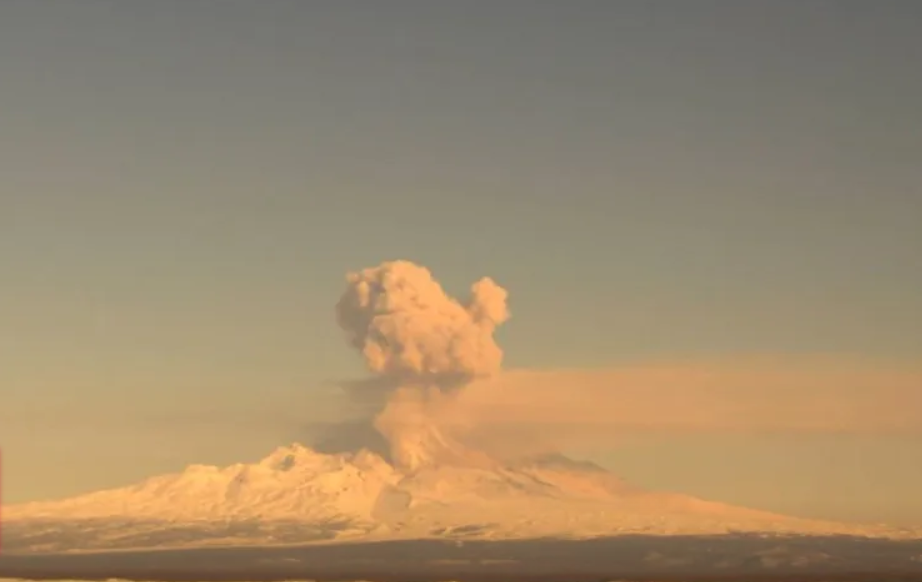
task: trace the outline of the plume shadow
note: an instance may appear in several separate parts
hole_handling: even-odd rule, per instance
[[[346,411],[345,419],[333,421],[313,421],[303,425],[297,437],[318,452],[326,454],[354,453],[365,448],[392,463],[391,447],[388,441],[375,426],[375,419],[386,408],[389,401],[400,389],[417,388],[436,388],[441,394],[452,394],[473,380],[466,374],[442,374],[426,376],[406,374],[398,374],[336,381],[332,384],[343,394]]]
[[[383,376],[358,379],[340,380],[333,382],[333,386],[341,392],[344,399],[345,418],[332,421],[312,421],[301,426],[297,438],[319,453],[328,454],[342,454],[355,453],[363,449],[370,451],[391,462],[390,447],[387,441],[374,425],[375,416],[385,407],[387,400],[399,387],[399,379]]]
[[[311,448],[320,453],[327,454],[337,454],[354,453],[364,449],[368,450],[391,462],[389,445],[386,440],[374,426],[373,417],[354,419],[340,422],[314,423],[305,428],[305,441]]]

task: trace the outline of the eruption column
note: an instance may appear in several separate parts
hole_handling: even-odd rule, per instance
[[[487,277],[472,284],[470,298],[463,303],[449,297],[427,269],[408,261],[393,261],[347,275],[348,286],[336,306],[337,319],[353,347],[361,352],[369,370],[400,388],[388,397],[388,403],[377,419],[376,426],[390,442],[394,461],[406,468],[415,468],[437,455],[460,454],[460,446],[453,442],[434,421],[433,417],[439,403],[450,397],[449,393],[476,378],[492,375],[500,369],[503,355],[493,336],[496,327],[508,319],[507,291]]]

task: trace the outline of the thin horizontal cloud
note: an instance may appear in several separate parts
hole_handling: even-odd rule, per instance
[[[473,382],[455,395],[429,408],[434,421],[485,449],[519,453],[526,449],[548,449],[615,441],[624,434],[714,432],[733,433],[773,432],[922,433],[922,369],[890,363],[838,358],[777,357],[708,362],[665,362],[600,370],[510,370],[490,379]]]

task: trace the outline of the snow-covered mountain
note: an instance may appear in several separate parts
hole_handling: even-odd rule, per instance
[[[353,456],[323,455],[299,445],[277,449],[257,463],[226,466],[191,465],[180,473],[155,477],[132,486],[97,492],[59,501],[23,504],[5,509],[4,518],[10,520],[25,518],[92,519],[111,517],[130,517],[140,519],[196,520],[219,520],[247,518],[317,520],[337,516],[370,518],[375,500],[386,485],[395,482],[394,470],[378,456],[363,452]]]
[[[684,495],[641,491],[597,466],[560,457],[544,457],[503,464],[475,463],[428,464],[412,471],[398,470],[376,454],[364,451],[353,454],[325,455],[297,444],[277,449],[257,463],[223,467],[195,465],[180,473],[151,478],[136,485],[61,500],[4,507],[5,550],[69,550],[138,547],[195,546],[213,544],[270,544],[344,540],[449,537],[500,539],[542,536],[586,537],[624,533],[669,534],[755,532],[897,536],[902,532],[794,518],[706,501]]]

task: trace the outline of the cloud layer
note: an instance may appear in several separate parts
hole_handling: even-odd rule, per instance
[[[734,360],[691,363],[664,363],[599,370],[509,371],[490,379],[474,382],[432,411],[432,421],[474,446],[505,455],[564,449],[569,447],[615,445],[623,435],[649,432],[666,433],[712,432],[834,432],[867,433],[922,432],[922,370],[877,362],[849,362],[821,358],[739,358]]]

